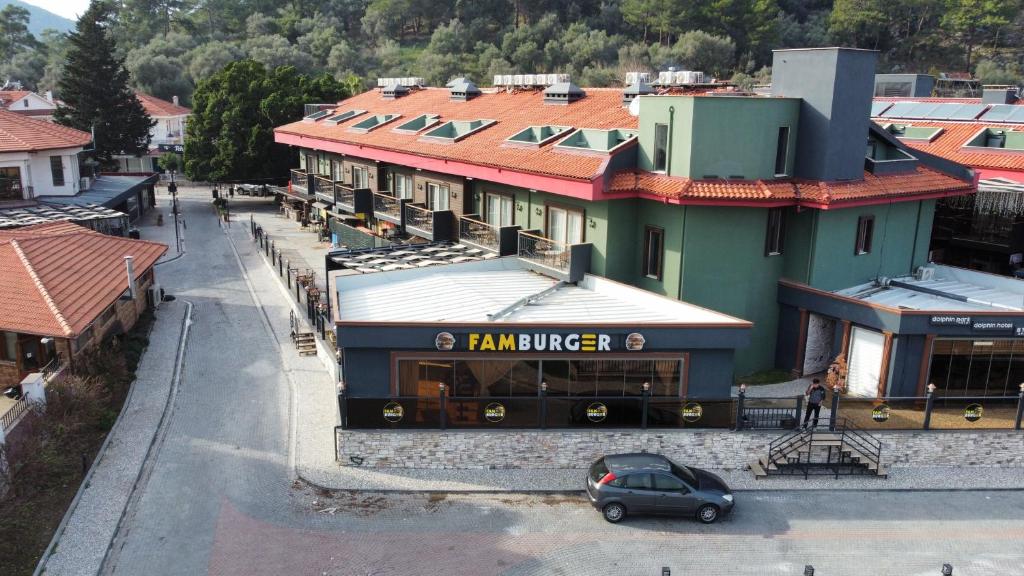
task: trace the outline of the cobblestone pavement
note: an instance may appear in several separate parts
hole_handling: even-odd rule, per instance
[[[740,492],[735,514],[710,528],[689,520],[628,519],[621,525],[606,524],[579,496],[339,493],[311,487],[293,477],[293,461],[315,463],[334,447],[326,430],[319,444],[291,426],[304,418],[303,404],[295,405],[292,392],[329,398],[331,383],[318,359],[296,356],[287,338],[288,301],[244,234],[247,223],[234,223],[232,245],[210,211],[208,191],[185,193],[181,196],[188,223],[188,254],[159,268],[159,278],[169,293],[195,304],[182,377],[158,448],[150,455],[149,472],[133,496],[102,572],[110,574],[325,575],[486,574],[659,574],[662,566],[670,566],[674,574],[801,574],[805,563],[815,564],[819,574],[936,574],[942,562],[953,562],[957,574],[1023,576],[1024,492]],[[94,574],[85,566],[67,573]],[[295,439],[298,455],[288,448]],[[106,547],[99,538],[91,546]]]

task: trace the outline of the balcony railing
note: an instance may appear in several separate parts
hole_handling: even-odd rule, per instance
[[[304,192],[308,192],[308,178],[305,170],[297,169],[291,169],[291,184],[293,188],[297,188]]]
[[[337,181],[334,185],[334,196],[336,205],[340,208],[351,212],[354,210],[355,198],[355,194],[354,189]]]
[[[433,212],[425,207],[407,203],[404,208],[405,212],[405,220],[406,228],[410,229],[419,236],[425,237],[429,239],[433,239],[434,232],[433,227],[433,220],[434,216]]]
[[[464,216],[459,218],[459,238],[460,242],[473,245],[491,251],[498,252],[500,248],[500,237],[498,228],[471,216]]]
[[[373,193],[373,208],[375,216],[379,217],[383,216],[386,219],[398,223],[402,223],[402,201],[396,197],[381,193]]]
[[[331,201],[333,202],[333,192],[334,182],[327,176],[317,175],[313,177],[313,189],[308,192],[313,193],[320,193],[331,197]]]
[[[570,255],[569,245],[526,232],[520,231],[518,237],[518,256],[533,263],[565,273],[569,273]]]

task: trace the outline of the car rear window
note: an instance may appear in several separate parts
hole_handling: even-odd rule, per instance
[[[595,482],[599,482],[609,471],[605,463],[604,458],[601,458],[592,465],[589,472],[590,478]]]
[[[695,487],[698,485],[698,479],[694,473],[684,466],[679,465],[674,462],[671,462],[671,468],[673,475],[689,483]]]

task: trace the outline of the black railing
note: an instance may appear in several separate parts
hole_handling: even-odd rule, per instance
[[[434,230],[433,229],[433,212],[426,207],[412,204],[406,203],[404,207],[405,215],[405,224],[407,229],[411,228],[416,229],[410,231],[429,239],[433,239]]]
[[[400,199],[386,194],[374,192],[373,195],[373,209],[376,216],[384,215],[398,221],[402,221],[402,203]]]
[[[767,460],[763,461],[769,474],[787,474],[808,476],[825,474],[833,476],[878,473],[881,462],[882,443],[866,431],[843,419],[836,422],[833,430],[823,426],[797,430],[783,435],[770,442]]]
[[[476,215],[464,216],[459,218],[459,238],[460,242],[477,246],[481,248],[493,251],[498,253],[500,246],[500,242],[499,231],[497,227],[472,217]]]

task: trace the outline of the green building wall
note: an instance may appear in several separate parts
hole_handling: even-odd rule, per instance
[[[653,170],[654,124],[670,124],[667,173],[672,176],[696,178],[771,179],[775,177],[775,160],[780,126],[789,128],[788,150],[785,173],[791,175],[794,163],[800,104],[800,99],[783,98],[715,97],[706,96],[646,97],[640,96],[638,165],[641,170]]]

